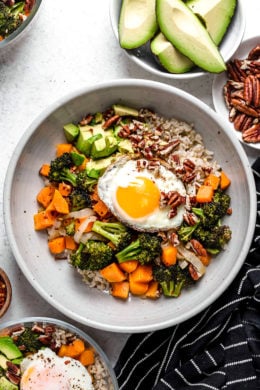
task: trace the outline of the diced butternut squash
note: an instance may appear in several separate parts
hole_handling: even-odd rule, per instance
[[[48,210],[55,210],[59,213],[64,214],[68,214],[69,212],[69,206],[66,200],[56,188],[52,200],[48,207]]]
[[[62,182],[60,184],[59,182],[58,190],[62,196],[66,197],[69,196],[72,190],[72,186],[69,184]]]
[[[117,263],[112,263],[110,264],[99,271],[102,277],[111,283],[116,282],[120,282],[126,280],[126,278],[125,274],[120,268]]]
[[[74,250],[77,249],[77,245],[73,237],[69,236],[65,236],[65,245],[66,249],[70,250]]]
[[[196,196],[196,201],[199,203],[204,203],[211,202],[213,198],[214,192],[214,190],[212,186],[208,185],[201,185],[198,190]]]
[[[46,186],[42,188],[37,195],[37,201],[46,209],[52,200],[55,190],[55,188],[50,186]]]
[[[48,211],[49,210],[43,210],[45,211],[38,212],[38,213],[34,215],[34,229],[37,230],[43,230],[52,226],[53,226],[55,220],[55,216],[53,216],[53,213]]]
[[[152,299],[158,299],[160,295],[159,290],[159,284],[158,282],[153,280],[153,281],[150,282],[149,285],[147,292],[145,294],[146,297]]]
[[[216,174],[210,173],[206,178],[204,181],[204,185],[211,186],[212,186],[215,191],[219,186],[220,182],[220,177],[215,175]]]
[[[115,297],[123,299],[127,299],[129,295],[129,282],[127,281],[123,281],[121,282],[117,282],[111,283],[111,295]]]
[[[170,244],[162,247],[162,255],[161,257],[162,261],[165,266],[170,266],[176,264],[177,258],[177,248]]]
[[[56,156],[58,157],[65,153],[70,153],[72,151],[73,145],[69,143],[60,143],[62,144],[57,144],[56,147]]]
[[[51,253],[55,254],[59,254],[63,252],[64,251],[66,247],[65,242],[65,237],[61,236],[59,237],[57,237],[49,241],[48,240],[48,245],[51,252]]]
[[[147,265],[143,265],[139,264],[137,268],[131,273],[132,280],[138,283],[148,283],[153,279],[152,266],[148,264]]]
[[[105,203],[100,199],[95,204],[93,207],[93,209],[100,217],[104,218],[107,214],[109,211],[109,210]]]
[[[230,183],[231,185],[231,181],[230,179],[224,171],[221,171],[220,182],[220,187],[223,191],[224,190],[229,187]]]
[[[88,366],[94,364],[95,362],[95,355],[93,350],[89,348],[87,349],[85,349],[80,355],[78,359],[84,366]]]
[[[148,290],[149,286],[149,283],[136,282],[135,278],[133,277],[133,273],[132,273],[130,274],[129,275],[129,286],[130,292],[134,295],[145,295]]]
[[[140,263],[136,260],[130,260],[119,264],[119,266],[124,272],[129,273],[133,272],[137,267],[139,264]]]
[[[50,169],[50,164],[43,164],[41,167],[39,172],[40,174],[41,175],[45,177],[47,177],[49,175]]]

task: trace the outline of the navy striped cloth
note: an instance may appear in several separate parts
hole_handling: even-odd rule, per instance
[[[249,254],[241,270],[226,292],[215,302],[205,310],[189,320],[173,327],[149,333],[135,334],[131,335],[121,353],[115,368],[120,390],[221,390],[240,390],[244,389],[251,390],[260,389],[260,159],[259,157],[252,167],[257,186],[258,208],[257,222],[254,237]]]

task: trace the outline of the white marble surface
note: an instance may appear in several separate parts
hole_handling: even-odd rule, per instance
[[[213,76],[209,75],[192,81],[178,81],[163,79],[153,76],[133,64],[119,47],[114,37],[109,18],[109,0],[78,0],[75,4],[69,0],[43,0],[39,15],[33,27],[21,42],[0,56],[0,127],[1,131],[0,176],[0,265],[9,275],[13,288],[13,298],[10,308],[0,322],[16,319],[20,317],[40,315],[59,318],[71,321],[58,312],[41,298],[33,289],[21,273],[11,252],[4,228],[2,195],[4,190],[4,179],[8,164],[15,147],[26,129],[42,110],[65,94],[85,85],[89,85],[115,78],[142,78],[160,81],[179,87],[196,96],[212,107],[211,88]],[[104,349],[109,357],[114,363],[128,335],[109,333],[79,325],[82,329],[87,331]],[[258,34],[260,6],[259,0],[242,0],[247,18],[247,23],[244,39]],[[246,148],[247,155],[252,162],[260,152]],[[70,10],[73,3],[73,11]]]

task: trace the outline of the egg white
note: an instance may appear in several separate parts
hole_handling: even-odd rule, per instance
[[[138,177],[145,177],[153,181],[157,186],[160,192],[178,191],[180,195],[185,196],[186,192],[185,187],[181,180],[178,179],[175,174],[162,165],[159,168],[159,173],[143,167],[140,171],[137,167],[137,160],[133,160],[122,158],[110,166],[100,178],[98,182],[98,192],[99,196],[115,216],[123,223],[137,230],[150,232],[163,231],[178,227],[182,224],[185,210],[184,204],[179,206],[175,217],[169,218],[170,207],[158,208],[148,215],[141,218],[132,218],[122,210],[116,199],[116,192],[119,186],[122,187],[126,187]]]
[[[78,361],[69,357],[60,357],[57,355],[49,348],[45,348],[25,358],[21,363],[21,371],[22,375],[20,385],[20,390],[48,390],[70,390],[74,389],[83,390],[93,390],[92,380],[86,368]]]

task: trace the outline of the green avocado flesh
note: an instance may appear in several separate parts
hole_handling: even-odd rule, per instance
[[[121,48],[129,49],[133,49],[143,45],[151,39],[154,35],[157,30],[157,23],[156,19],[155,6],[156,0],[123,0],[122,3],[119,21],[119,40]]]
[[[207,29],[213,41],[218,45],[219,45],[223,38],[225,34],[233,16],[236,8],[237,0],[189,0],[186,4],[194,13],[199,15],[204,21]]]
[[[165,69],[172,73],[184,73],[190,70],[194,65],[192,61],[187,57],[182,54],[166,39],[162,33],[159,33],[151,42],[151,50],[153,54],[157,56],[158,60]]]
[[[219,73],[225,70],[226,66],[218,48],[203,25],[193,12],[180,0],[157,0],[156,13],[159,26],[161,31],[164,35],[182,54],[186,56],[198,66],[207,71],[214,73]]]

